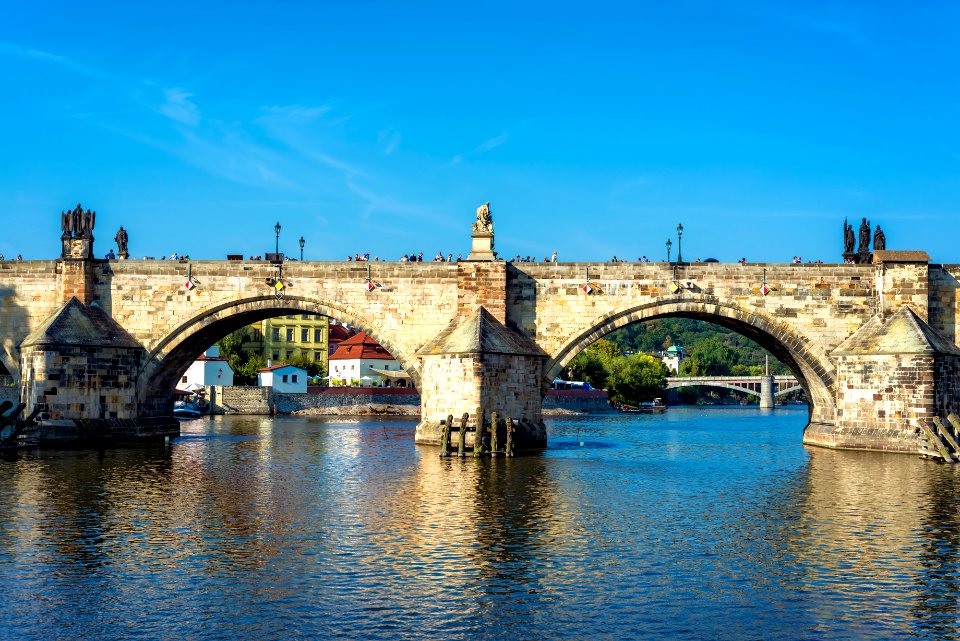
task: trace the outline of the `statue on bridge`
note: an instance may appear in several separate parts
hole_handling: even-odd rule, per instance
[[[881,228],[879,223],[874,233],[873,239],[874,251],[880,251],[885,250],[885,235]]]
[[[852,225],[849,224],[845,217],[844,224],[844,254],[853,254],[854,252],[855,239]]]
[[[870,253],[869,244],[870,246],[870,237],[871,233],[870,224],[864,216],[859,229],[859,244],[857,253],[861,255],[865,255]]]
[[[63,238],[91,238],[93,229],[95,222],[95,212],[88,209],[85,212],[79,202],[75,209],[61,212],[61,221],[63,233]]]
[[[473,225],[472,228],[474,232],[493,232],[493,223],[490,208],[490,203],[488,202],[478,207],[476,221]]]
[[[118,254],[119,258],[124,260],[129,258],[128,247],[128,235],[122,226],[121,226],[115,237],[118,248]]]

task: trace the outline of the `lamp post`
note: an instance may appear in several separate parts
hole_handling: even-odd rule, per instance
[[[667,262],[670,263],[670,255],[672,244],[672,242],[669,238],[666,242],[667,258]]]
[[[279,235],[281,230],[281,226],[278,221],[275,226],[276,239],[275,252],[275,259],[279,261]]]
[[[677,230],[678,234],[678,263],[682,263],[682,251],[681,240],[682,236],[683,228],[682,224],[678,224]]]
[[[305,242],[305,240],[302,235],[299,240],[300,252],[300,260],[302,263],[303,259],[303,254]]]

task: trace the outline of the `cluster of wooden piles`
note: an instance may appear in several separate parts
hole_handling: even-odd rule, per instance
[[[497,412],[492,412],[489,423],[485,421],[485,411],[478,408],[477,414],[478,420],[476,425],[468,425],[469,413],[464,413],[457,426],[451,413],[441,424],[441,457],[452,456],[464,457],[468,455],[478,458],[484,456],[495,457],[501,455],[511,458],[514,454],[515,422],[511,417],[501,418]],[[467,432],[474,434],[468,443]]]
[[[952,413],[947,418],[947,425],[938,417],[934,417],[930,423],[925,423],[921,420],[918,434],[919,444],[919,453],[923,457],[951,464],[960,461],[960,417]]]

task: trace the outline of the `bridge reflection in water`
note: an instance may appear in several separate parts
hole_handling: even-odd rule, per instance
[[[433,448],[412,445],[413,422],[390,420],[229,417],[185,423],[184,436],[165,448],[29,455],[0,465],[0,579],[5,591],[0,628],[14,638],[124,638],[164,638],[281,639],[292,629],[310,638],[455,639],[564,638],[955,638],[960,590],[960,483],[952,470],[911,457],[804,448],[797,438],[807,418],[804,411],[678,408],[664,414],[555,419],[550,422],[550,448],[540,455],[506,460],[441,460]]]

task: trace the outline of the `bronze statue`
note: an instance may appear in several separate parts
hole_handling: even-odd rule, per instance
[[[869,247],[870,243],[870,225],[864,216],[859,229],[859,244],[857,252],[860,254],[868,254],[870,251]]]
[[[474,232],[492,232],[493,225],[489,201],[477,209],[477,218],[472,227]]]
[[[128,241],[128,235],[122,226],[121,226],[115,237],[118,248],[118,256],[123,259],[127,259],[129,255],[127,247]]]
[[[854,251],[855,239],[852,225],[848,224],[846,217],[844,223],[844,254],[852,254]]]
[[[881,229],[879,224],[874,232],[873,243],[874,247],[874,251],[880,251],[885,250],[885,234]]]

